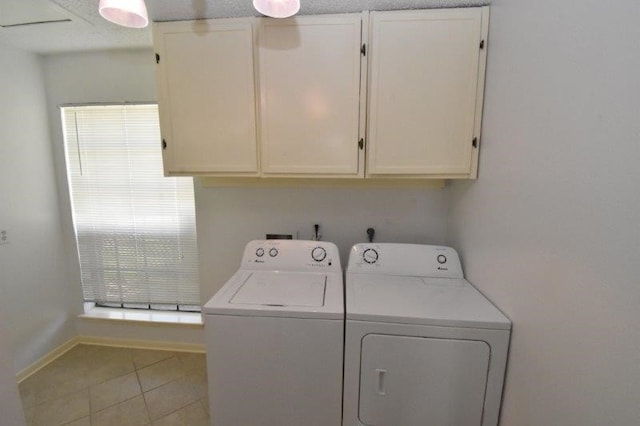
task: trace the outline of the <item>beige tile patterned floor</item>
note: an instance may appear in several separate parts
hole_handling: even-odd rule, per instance
[[[41,426],[71,425],[76,426],[101,426],[105,425],[126,426],[148,425],[207,426],[209,421],[205,354],[121,348],[89,345],[77,345],[71,350],[22,382],[19,386],[28,426]]]

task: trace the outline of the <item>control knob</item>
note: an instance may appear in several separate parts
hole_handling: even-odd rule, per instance
[[[323,261],[326,257],[327,255],[326,250],[322,247],[317,246],[313,249],[311,253],[311,256],[314,261],[319,262]]]
[[[377,251],[376,250],[372,248],[367,248],[363,253],[363,259],[366,263],[371,264],[375,264],[373,263],[377,262],[379,256]]]
[[[272,257],[274,257],[278,255],[278,250],[274,247],[269,250],[269,255]]]

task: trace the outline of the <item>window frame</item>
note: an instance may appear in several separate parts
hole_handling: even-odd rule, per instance
[[[196,232],[194,188],[192,179],[188,177],[164,177],[162,169],[162,161],[160,147],[160,130],[158,106],[157,102],[124,102],[122,103],[98,103],[64,104],[59,106],[63,137],[64,157],[69,198],[72,217],[74,238],[77,252],[83,291],[83,300],[101,306],[137,309],[168,310],[191,312],[201,312],[200,289],[198,271],[197,236]],[[189,252],[190,278],[189,288],[190,295],[186,300],[177,295],[175,302],[167,303],[164,298],[153,300],[154,296],[150,296],[148,301],[135,300],[131,301],[121,296],[119,300],[114,300],[112,295],[103,299],[91,291],[87,291],[87,286],[92,287],[97,285],[86,282],[87,263],[82,261],[84,256],[81,250],[80,238],[88,231],[78,228],[78,212],[75,205],[77,196],[72,169],[69,145],[73,143],[68,136],[70,131],[65,120],[65,115],[86,109],[96,109],[113,107],[122,109],[122,113],[126,116],[128,107],[134,109],[153,105],[157,119],[154,129],[155,134],[148,137],[152,138],[157,134],[157,152],[159,160],[157,167],[153,166],[154,174],[156,169],[162,180],[180,179],[184,180],[191,179],[190,186],[190,199],[193,204],[186,209],[192,211],[190,218],[192,227],[189,232],[192,237],[192,248]],[[75,126],[73,138],[78,146],[77,151],[80,162],[82,158],[79,135],[77,116],[74,116]],[[113,236],[119,233],[127,236],[129,230],[120,231],[117,224],[105,234]],[[175,279],[176,294],[186,285],[181,280],[182,275],[178,273]],[[139,283],[140,293],[144,292],[144,287],[150,283]],[[136,233],[128,236],[137,239],[145,232]],[[161,225],[155,224],[154,230],[163,229]],[[177,226],[178,231],[173,230],[180,235],[182,224]],[[160,238],[165,232],[161,231],[155,237]],[[125,128],[130,124],[125,122],[120,125]],[[136,171],[132,168],[128,167],[129,174]],[[100,239],[100,232],[93,239]],[[137,257],[138,250],[137,242],[135,252]],[[94,260],[95,264],[100,264],[99,260]],[[150,139],[144,143],[149,144]],[[130,160],[128,166],[132,166]],[[123,286],[121,281],[118,285]],[[130,158],[127,153],[125,157]]]

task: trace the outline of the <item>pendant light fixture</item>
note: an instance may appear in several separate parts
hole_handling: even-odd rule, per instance
[[[300,10],[300,0],[253,0],[254,9],[266,16],[277,18],[286,18],[294,15]]]
[[[133,28],[145,28],[148,24],[148,19],[146,7],[144,0],[100,0],[99,5],[99,12],[102,17],[107,20],[118,25]]]

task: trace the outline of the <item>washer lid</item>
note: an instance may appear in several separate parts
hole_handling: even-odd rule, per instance
[[[346,320],[353,320],[460,327],[503,329],[510,329],[511,325],[509,320],[477,290],[464,279],[414,277],[351,273],[346,276]]]
[[[344,319],[344,299],[342,274],[330,272],[324,273],[309,272],[238,270],[228,281],[203,307],[203,314],[243,316],[266,316],[292,318]]]
[[[320,307],[324,305],[327,275],[318,275],[306,273],[286,272],[263,273],[257,271],[250,274],[238,290],[229,301],[230,304],[245,304],[275,306],[297,306]]]

